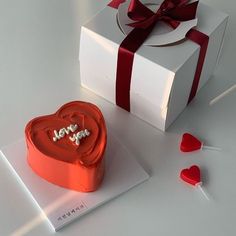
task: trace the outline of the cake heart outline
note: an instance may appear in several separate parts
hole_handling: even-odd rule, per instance
[[[107,135],[105,121],[101,112],[98,107],[90,103],[79,101],[72,101],[60,107],[54,114],[37,117],[28,122],[25,128],[25,133],[27,148],[27,159],[28,163],[35,173],[44,179],[56,185],[78,191],[86,192],[95,191],[101,183],[103,178],[105,169],[104,162],[104,156],[107,140]],[[90,135],[82,140],[80,145],[77,145],[68,138],[74,134],[72,132],[59,140],[55,141],[53,140],[54,130],[58,130],[72,124],[77,124],[79,127],[78,131],[85,129],[89,130]]]

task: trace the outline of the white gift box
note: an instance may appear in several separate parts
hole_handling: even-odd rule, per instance
[[[166,130],[170,124],[174,121],[187,105],[199,57],[200,46],[189,40],[185,40],[174,44],[162,46],[149,46],[144,43],[135,54],[134,58],[131,81],[130,92],[130,112],[145,121],[162,130]],[[82,86],[89,89],[113,103],[116,104],[116,77],[118,50],[121,43],[126,36],[122,31],[120,26],[118,10],[111,7],[107,6],[81,28],[80,50],[79,59],[80,63],[81,83]],[[197,92],[205,84],[212,74],[218,61],[223,42],[228,16],[224,13],[218,11],[202,3],[199,3],[197,14],[197,30],[209,36],[209,42]],[[152,39],[154,35],[158,40],[163,40],[163,33],[166,29],[164,24],[156,27],[148,39]]]

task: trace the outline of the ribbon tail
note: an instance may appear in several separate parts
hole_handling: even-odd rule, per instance
[[[135,21],[142,21],[154,15],[154,12],[153,12],[147,7],[138,0],[131,0],[130,4],[128,8],[128,14],[129,18]]]
[[[174,29],[175,29],[180,25],[180,21],[174,20],[171,18],[167,17],[163,17],[162,20],[167,24]]]
[[[168,12],[168,16],[176,20],[182,21],[186,21],[190,20],[195,19],[198,5],[198,1],[191,3],[190,4],[179,7],[176,8]]]

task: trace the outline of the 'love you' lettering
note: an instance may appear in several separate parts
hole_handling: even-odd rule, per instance
[[[71,125],[66,128],[61,128],[59,131],[55,130],[54,129],[54,134],[53,141],[56,142],[56,141],[61,139],[62,138],[66,135],[71,134],[69,133],[74,132],[78,129],[78,125],[76,124],[69,124]],[[72,136],[69,137],[69,139],[77,145],[79,145],[81,139],[86,137],[90,135],[90,132],[86,129],[85,129],[78,132]]]
[[[66,133],[67,135],[71,132],[73,132],[77,130],[78,126],[77,124],[72,124],[66,128],[63,128],[58,131],[54,130],[54,133],[55,137],[54,135],[53,140],[55,143],[58,139],[59,140],[65,136]]]

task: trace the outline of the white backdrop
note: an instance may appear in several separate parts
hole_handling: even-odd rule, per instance
[[[236,53],[234,45],[236,41],[236,4],[234,0],[206,0],[202,1],[229,14],[230,18],[226,35],[221,61],[212,79],[200,92],[195,100],[180,116],[167,132],[163,133],[83,89],[79,89],[79,66],[78,61],[80,26],[93,15],[107,4],[108,0],[20,0],[0,0],[0,148],[24,136],[24,125],[33,117],[54,112],[61,104],[73,100],[81,99],[93,102],[100,106],[108,122],[112,125],[118,136],[135,155],[138,161],[151,176],[149,181],[90,213],[56,234],[61,235],[171,235],[205,235],[209,236],[234,235],[236,231],[235,221],[236,215],[236,190],[234,182],[236,175],[234,168],[236,164],[236,147],[235,143],[236,131],[236,92],[232,93],[212,106],[208,105],[212,99],[235,83],[235,69]],[[0,235],[4,236],[25,231],[25,235],[49,235],[53,233],[46,221],[42,221],[37,218],[40,212],[15,178],[4,161],[0,159]],[[208,144],[222,147],[222,152],[215,152],[205,151],[184,155],[178,151],[179,139],[181,134],[186,131],[190,131],[205,140]],[[207,201],[195,190],[181,182],[178,177],[179,171],[191,164],[199,164],[203,170],[203,179],[211,201]]]

